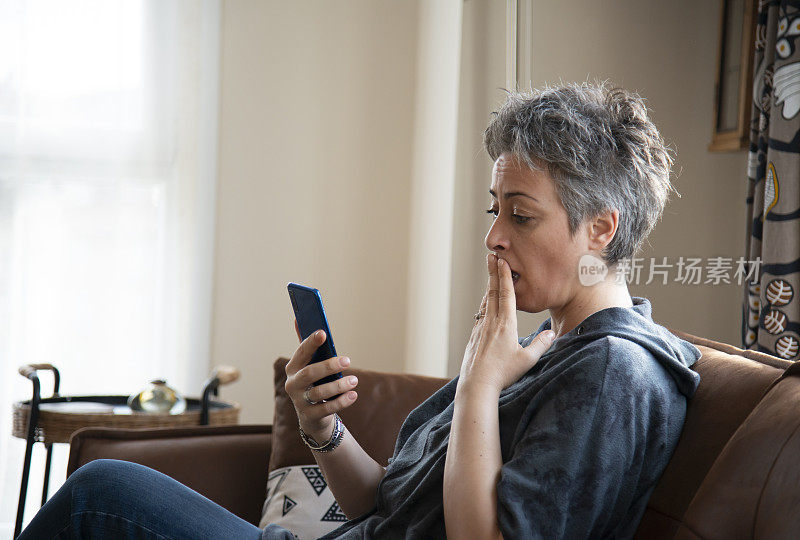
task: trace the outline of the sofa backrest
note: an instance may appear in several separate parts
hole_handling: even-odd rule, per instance
[[[766,538],[800,538],[800,426],[800,363],[789,368],[784,375],[768,392],[732,437],[705,478],[690,505],[676,537],[689,539]]]
[[[248,522],[258,524],[267,483],[266,470],[272,441],[270,425],[211,425],[173,428],[166,427],[137,429],[88,427],[75,431],[71,437],[67,477],[83,465],[97,459],[117,459],[141,464],[166,474],[217,503]]]
[[[368,454],[381,464],[386,465],[393,452],[396,439],[403,421],[414,408],[446,383],[448,379],[430,377],[417,375],[384,373],[366,370],[348,369],[343,374],[357,376],[360,382],[356,388],[358,398],[355,403],[343,411],[340,415],[348,429]],[[288,359],[278,358],[274,364],[275,412],[273,423],[273,441],[269,464],[269,472],[283,467],[316,463],[311,452],[301,439],[298,432],[296,411],[284,388],[286,378],[285,369]]]
[[[772,383],[780,377],[791,363],[762,353],[742,350],[732,346],[674,331],[676,335],[695,344],[703,354],[693,368],[701,375],[701,383],[688,405],[686,421],[678,444],[674,453],[651,497],[636,536],[649,539],[673,538],[684,520],[684,514],[707,474],[734,433],[758,404]]]
[[[682,526],[691,503],[695,519],[701,519],[711,506],[704,501],[714,499],[713,491],[719,480],[712,479],[709,472],[713,467],[727,467],[732,479],[739,473],[729,464],[715,465],[734,434],[751,414],[773,384],[794,364],[766,354],[742,349],[673,330],[678,336],[696,345],[703,355],[693,367],[701,376],[700,386],[688,405],[686,421],[676,449],[651,497],[637,533],[637,538],[658,539],[674,538]],[[342,413],[345,423],[369,454],[384,465],[391,455],[395,439],[403,420],[414,407],[446,383],[447,379],[352,370],[360,379],[358,401]],[[286,358],[275,362],[275,388],[276,398],[270,471],[282,467],[315,463],[313,457],[297,435],[297,421],[292,404],[284,390]],[[772,489],[780,487],[771,480]],[[739,454],[748,455],[744,450],[738,449]],[[698,488],[704,488],[702,499]],[[792,444],[800,444],[796,437]]]

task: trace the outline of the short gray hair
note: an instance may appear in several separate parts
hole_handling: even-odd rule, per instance
[[[568,216],[570,232],[574,234],[581,223],[611,209],[619,210],[619,223],[615,236],[604,251],[603,258],[610,265],[634,255],[652,230],[662,213],[672,187],[669,178],[673,162],[672,151],[664,142],[656,127],[649,118],[644,100],[637,94],[603,83],[576,83],[525,92],[509,92],[506,101],[495,114],[484,134],[484,146],[494,161],[506,151],[533,170],[546,170],[554,180],[557,192]]]

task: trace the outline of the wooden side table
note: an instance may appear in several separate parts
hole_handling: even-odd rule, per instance
[[[113,427],[136,428],[174,427],[219,424],[238,424],[241,407],[238,403],[211,399],[211,395],[218,396],[218,387],[239,379],[239,370],[229,366],[221,366],[214,369],[204,386],[202,399],[186,398],[186,408],[181,414],[158,414],[133,411],[127,405],[128,396],[115,395],[87,396],[59,396],[60,373],[52,364],[32,364],[19,367],[19,373],[30,380],[33,386],[32,400],[13,403],[12,435],[27,440],[15,527],[14,539],[21,533],[31,462],[33,444],[40,441],[45,445],[46,455],[42,499],[43,506],[47,499],[53,443],[69,443],[72,434],[79,429],[86,427]],[[39,379],[37,373],[40,369],[52,371],[54,375],[53,397],[41,399]]]

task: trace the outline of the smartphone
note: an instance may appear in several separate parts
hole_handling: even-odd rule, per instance
[[[289,295],[299,329],[301,340],[305,340],[316,331],[321,329],[325,332],[326,340],[315,352],[309,364],[323,361],[333,357],[337,356],[332,336],[320,295],[317,289],[289,282],[288,287]],[[344,375],[340,372],[325,377],[312,384],[316,386],[340,379]],[[338,395],[327,399],[333,401]]]

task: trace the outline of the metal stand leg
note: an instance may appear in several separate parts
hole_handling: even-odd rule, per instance
[[[29,424],[26,448],[20,490],[20,494],[13,538],[17,538],[21,532],[29,478],[32,453],[32,448],[34,441],[33,434],[35,422],[32,416],[29,420]]]
[[[53,372],[54,378],[54,386],[53,397],[58,396],[60,377],[58,370],[50,364],[31,364],[19,367],[19,373],[30,380],[33,385],[33,395],[31,400],[26,441],[26,450],[20,489],[20,494],[13,538],[17,538],[21,532],[27,493],[33,445],[36,441],[35,433],[38,422],[40,399],[40,383],[36,371],[41,370],[49,370]],[[46,443],[47,455],[43,490],[42,505],[46,502],[50,470],[52,447],[52,443]]]
[[[46,451],[46,459],[44,476],[43,481],[43,488],[42,493],[41,506],[43,506],[47,501],[50,473],[51,469],[52,449],[52,443],[45,443]]]

